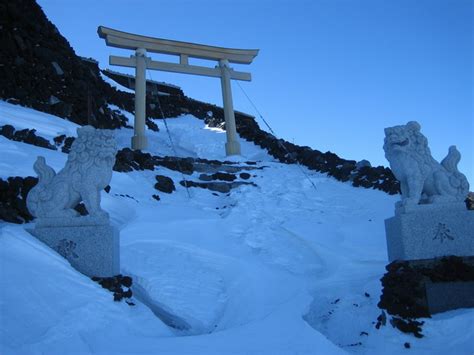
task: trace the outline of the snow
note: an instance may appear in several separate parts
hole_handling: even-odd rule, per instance
[[[379,191],[355,188],[313,171],[306,171],[316,186],[316,191],[296,165],[280,164],[253,143],[241,140],[243,155],[237,161],[256,160],[258,169],[249,171],[256,186],[242,186],[228,194],[213,195],[209,190],[190,188],[190,199],[179,181],[183,178],[180,173],[159,166],[156,170],[113,174],[110,194],[102,192],[102,206],[111,216],[111,222],[121,230],[121,273],[134,276],[134,307],[112,301],[112,294],[70,267],[67,261],[26,232],[32,225],[16,225],[0,222],[0,354],[344,354],[399,354],[406,351],[416,354],[472,354],[474,350],[474,311],[467,309],[446,312],[424,320],[423,339],[404,334],[388,325],[376,331],[373,323],[381,312],[377,307],[381,289],[380,281],[387,259],[383,220],[393,214],[393,205],[398,198]],[[224,160],[225,133],[207,128],[202,121],[187,114],[167,121],[178,155]],[[37,155],[44,155],[48,163],[57,169],[64,165],[66,154],[0,138],[0,177],[33,175],[32,165]],[[63,131],[74,136],[76,124],[28,109],[0,102],[0,119],[19,128],[37,128],[39,136],[52,137]],[[156,120],[161,132],[148,131],[150,145],[149,152],[156,155],[173,155],[163,121]],[[169,195],[154,190],[155,174],[167,175],[174,180],[177,191]],[[133,129],[116,130],[120,147],[128,146]],[[162,199],[157,201],[150,197],[157,192]],[[194,173],[188,180],[197,180],[199,173]],[[410,342],[411,349],[404,349],[404,342]]]
[[[17,130],[28,129],[36,129],[36,134],[50,140],[57,136],[64,134],[67,136],[75,136],[78,125],[72,122],[60,118],[56,116],[31,109],[11,104],[0,100],[0,126],[7,125],[13,125]]]
[[[118,90],[133,94],[134,94],[134,90],[132,90],[126,87],[119,84],[107,76],[102,73],[102,71],[99,71],[101,79],[107,83],[114,88]]]
[[[182,157],[189,157],[233,161],[261,160],[270,161],[275,160],[271,156],[253,143],[243,140],[240,141],[241,145],[242,156],[226,157],[224,148],[226,140],[226,135],[224,130],[209,127],[201,120],[197,119],[191,115],[182,115],[176,118],[166,120],[177,156]],[[164,156],[174,156],[175,154],[171,145],[164,120],[158,119],[153,120],[158,125],[160,132],[154,132],[147,129],[148,141],[148,146],[147,152]],[[117,132],[117,140],[120,146],[129,146],[133,133],[133,129],[122,129]],[[114,105],[109,104],[110,109],[119,111],[128,119],[129,125],[134,125],[134,115]]]

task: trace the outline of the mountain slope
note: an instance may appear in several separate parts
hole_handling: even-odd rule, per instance
[[[134,109],[132,94],[118,90],[105,81],[96,62],[78,57],[68,42],[48,19],[34,0],[0,1],[0,40],[3,44],[0,55],[0,98],[45,112],[60,116],[81,125],[88,124],[104,128],[120,128],[127,124],[125,118],[109,106],[111,104],[132,113]],[[399,193],[399,184],[389,169],[381,166],[374,167],[341,158],[332,152],[322,152],[307,147],[303,147],[281,140],[260,128],[253,116],[236,112],[236,122],[238,134],[243,138],[267,150],[270,154],[281,162],[290,163],[298,162],[310,169],[326,173],[341,181],[351,181],[354,186],[378,189],[391,194]],[[157,129],[153,118],[161,118],[161,108],[165,117],[176,117],[184,113],[191,114],[206,121],[210,126],[221,128],[225,127],[222,108],[186,97],[181,90],[173,90],[169,95],[160,96],[160,107],[149,92],[147,96],[147,124],[150,129]]]
[[[68,263],[25,231],[32,224],[18,225],[0,222],[0,324],[0,352],[6,354],[55,354],[76,353],[115,354],[125,353],[212,354],[336,354],[346,352],[369,354],[399,354],[407,341],[416,354],[472,353],[472,310],[460,310],[443,313],[425,321],[422,340],[402,333],[388,325],[378,330],[373,326],[380,311],[377,307],[381,287],[379,281],[387,261],[383,220],[393,214],[393,205],[397,198],[376,190],[358,189],[314,171],[306,171],[317,186],[316,191],[294,164],[281,164],[253,143],[241,140],[244,153],[257,164],[238,161],[228,165],[240,170],[235,174],[240,182],[240,172],[247,172],[255,186],[244,185],[223,193],[200,188],[189,188],[190,198],[179,182],[184,178],[180,172],[160,166],[152,170],[113,173],[110,193],[102,192],[102,205],[121,232],[122,273],[134,276],[135,307],[113,302],[111,294],[70,267]],[[179,153],[195,152],[195,156],[224,160],[225,132],[207,128],[202,121],[188,115],[168,122]],[[11,172],[24,177],[32,174],[32,163],[37,155],[43,155],[55,169],[61,168],[67,156],[63,152],[38,147],[0,137],[2,176]],[[23,117],[25,126],[36,129],[38,134],[50,137],[75,130],[74,124],[56,117],[2,102],[0,117]],[[149,131],[152,155],[171,151],[164,128],[159,120],[160,132]],[[154,188],[157,173],[174,180],[176,191],[170,194],[159,192]],[[128,144],[132,129],[115,130],[120,147]],[[199,176],[215,166],[203,164],[200,170],[184,177],[189,181],[200,181]],[[160,194],[160,202],[151,196]]]

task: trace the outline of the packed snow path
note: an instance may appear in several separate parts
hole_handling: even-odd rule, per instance
[[[443,313],[425,321],[423,340],[404,334],[388,325],[376,331],[373,323],[379,314],[380,279],[387,261],[383,220],[392,215],[396,196],[389,196],[380,191],[355,188],[317,173],[307,171],[318,188],[316,192],[296,166],[277,163],[264,151],[248,142],[242,141],[243,160],[255,160],[262,169],[251,170],[251,179],[257,186],[242,186],[225,195],[191,187],[191,199],[179,183],[182,174],[161,167],[153,171],[114,173],[109,194],[103,193],[102,207],[110,213],[112,221],[121,231],[122,273],[134,276],[135,307],[113,302],[110,293],[70,267],[66,261],[27,233],[24,226],[0,223],[0,354],[65,354],[69,353],[130,354],[334,354],[349,352],[365,354],[398,354],[406,350],[418,354],[473,353],[473,310],[460,310]],[[180,155],[223,160],[224,132],[206,129],[203,122],[190,115],[168,121]],[[1,177],[34,175],[32,165],[38,154],[44,155],[49,163],[57,169],[64,165],[66,154],[0,138],[3,155],[0,159]],[[16,128],[36,128],[37,134],[49,138],[65,133],[72,136],[75,125],[56,117],[0,102],[0,124],[22,125]],[[152,154],[168,156],[171,152],[163,125],[159,121],[160,133],[149,131]],[[158,173],[174,179],[177,191],[171,194],[159,193],[161,201],[153,200],[155,177]],[[119,145],[127,146],[133,130],[117,130]],[[197,181],[199,173],[187,178]],[[403,348],[407,341],[412,349]]]

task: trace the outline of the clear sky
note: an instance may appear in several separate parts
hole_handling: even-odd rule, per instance
[[[279,137],[323,151],[329,150],[346,159],[368,159],[375,165],[388,165],[383,152],[383,128],[416,120],[422,125],[422,131],[428,138],[433,156],[439,161],[446,155],[449,145],[455,144],[461,152],[462,159],[459,167],[474,187],[473,40],[474,1],[468,0],[243,0],[193,0],[38,0],[46,14],[68,40],[79,55],[96,58],[102,68],[108,68],[108,54],[130,56],[131,52],[108,47],[97,35],[97,27],[101,25],[129,32],[163,38],[234,48],[261,49],[252,65],[233,65],[235,69],[252,72],[253,81],[240,83]],[[187,96],[222,105],[219,79],[153,71],[149,77],[181,86]],[[234,105],[237,110],[257,115],[237,86],[233,84]],[[109,67],[113,70],[131,73],[127,68]],[[149,55],[162,61],[164,56]],[[210,66],[216,64],[198,61]]]

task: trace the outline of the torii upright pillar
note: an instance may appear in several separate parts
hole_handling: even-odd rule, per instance
[[[147,138],[145,132],[146,108],[146,50],[142,48],[137,48],[135,55],[136,64],[135,69],[135,112],[134,135],[132,138],[132,149],[137,150],[142,150],[147,148]]]
[[[237,80],[251,81],[250,73],[234,71],[228,63],[250,64],[259,52],[255,49],[232,49],[150,37],[128,33],[100,26],[98,30],[99,36],[105,39],[107,45],[119,48],[135,50],[135,56],[129,57],[110,56],[110,64],[134,68],[136,72],[135,85],[135,128],[132,144],[132,149],[147,149],[147,139],[145,135],[146,89],[146,69],[158,70],[170,72],[199,75],[220,78],[222,91],[227,140],[225,149],[227,155],[240,155],[241,151],[237,135],[230,80]],[[179,63],[171,63],[152,60],[146,57],[147,52],[179,56]],[[188,62],[189,57],[217,61],[219,65],[215,68],[192,65]]]
[[[226,131],[227,141],[225,147],[227,156],[234,155],[240,155],[241,151],[240,144],[237,138],[236,126],[231,87],[229,69],[230,71],[228,60],[220,60],[219,65],[221,69],[221,83],[223,99],[223,103]]]

